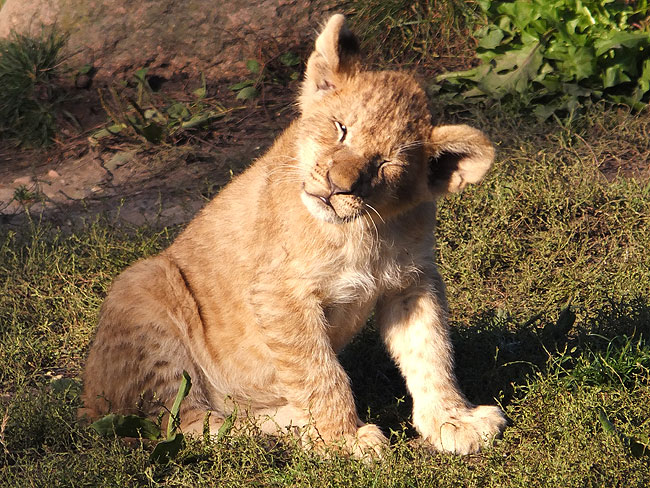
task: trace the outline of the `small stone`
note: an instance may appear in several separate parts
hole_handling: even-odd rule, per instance
[[[52,179],[60,178],[60,174],[54,170],[52,169],[48,171],[47,176]]]
[[[33,182],[32,178],[29,176],[21,176],[23,177],[16,178],[12,183],[16,186],[26,186],[32,184]]]

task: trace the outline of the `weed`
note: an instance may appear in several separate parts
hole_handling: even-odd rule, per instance
[[[489,22],[476,32],[480,65],[467,71],[446,74],[437,78],[453,93],[460,92],[462,98],[477,99],[488,97],[495,100],[514,101],[520,106],[530,108],[542,120],[556,113],[572,113],[587,102],[603,98],[639,109],[646,105],[650,91],[650,61],[647,54],[650,44],[649,12],[643,1],[636,8],[631,2],[558,0],[521,0],[514,2],[488,1],[479,2]]]
[[[180,424],[180,407],[182,402],[188,394],[191,388],[191,380],[188,372],[184,371],[180,384],[178,392],[174,403],[169,411],[167,432],[165,438],[161,440],[162,431],[159,425],[146,418],[133,415],[127,415],[109,414],[92,423],[90,427],[99,434],[106,436],[116,436],[155,440],[159,440],[151,454],[150,459],[151,463],[166,463],[176,457],[184,444],[184,435],[177,431]]]
[[[20,204],[24,206],[28,206],[36,201],[41,197],[41,193],[35,188],[29,188],[25,185],[19,185],[14,191],[13,199]]]
[[[0,40],[0,107],[0,138],[14,140],[21,144],[35,146],[43,146],[50,143],[55,133],[55,111],[58,101],[55,94],[55,82],[60,73],[61,52],[67,38],[53,30],[39,37],[31,37],[13,32],[8,39]]]
[[[284,86],[291,80],[295,81],[299,78],[300,74],[297,69],[301,62],[299,57],[293,51],[287,51],[282,54],[271,57],[268,61],[263,64],[253,59],[249,59],[246,64],[251,76],[246,79],[232,85],[228,88],[236,93],[236,99],[241,100],[247,100],[257,98],[260,94],[266,84],[278,84]]]
[[[193,91],[192,99],[186,102],[171,99],[153,91],[147,80],[147,69],[143,68],[135,72],[132,82],[133,88],[124,85],[119,93],[115,86],[108,89],[110,99],[106,100],[103,92],[99,91],[102,106],[112,121],[105,127],[90,135],[90,143],[95,144],[104,139],[115,137],[136,137],[145,143],[156,144],[178,142],[192,130],[208,124],[212,121],[223,117],[230,111],[219,103],[207,97],[205,78],[201,78],[201,86]]]

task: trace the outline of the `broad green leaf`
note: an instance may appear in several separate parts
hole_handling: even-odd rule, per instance
[[[630,450],[633,456],[640,458],[643,456],[650,456],[650,441],[642,442],[635,438],[629,437],[619,433],[610,421],[602,408],[598,408],[598,414],[599,420],[603,428],[603,430],[609,434],[620,436],[623,442]]]
[[[156,123],[151,123],[146,125],[139,129],[140,134],[149,142],[155,144],[160,143],[164,134],[164,130],[162,126]]]
[[[611,49],[616,49],[622,47],[635,47],[641,44],[650,44],[650,33],[639,31],[621,31],[617,32],[614,32],[606,37],[596,40],[594,43],[595,52],[596,56],[600,56]]]
[[[610,434],[617,434],[617,432],[614,426],[609,420],[606,414],[602,408],[598,408],[598,414],[599,420],[604,431]]]
[[[167,113],[171,118],[181,120],[186,120],[190,118],[191,114],[188,108],[185,104],[179,102],[175,102],[167,109]]]
[[[543,58],[539,50],[539,43],[530,47],[508,53],[501,58],[492,72],[488,73],[479,83],[479,88],[490,94],[496,98],[500,98],[507,93],[517,93],[522,94],[528,91],[529,83],[535,76],[542,63]]]
[[[479,48],[488,49],[493,49],[497,47],[501,42],[504,37],[504,34],[502,30],[495,26],[488,26],[487,32],[485,34],[479,41],[478,46]]]
[[[242,88],[238,93],[235,99],[239,99],[246,100],[256,98],[259,94],[257,90],[254,86],[249,86]]]
[[[477,0],[477,2],[480,7],[484,12],[488,12],[492,3],[491,0]]]
[[[99,130],[93,133],[89,138],[92,141],[97,141],[103,138],[112,136],[117,134],[123,130],[126,126],[122,124],[115,124]]]
[[[141,68],[134,73],[134,77],[139,80],[144,82],[146,77],[147,71],[148,73],[149,68]]]
[[[629,77],[624,73],[620,65],[615,65],[606,69],[603,75],[603,88],[608,88],[619,84],[625,82],[631,81]]]
[[[447,73],[435,79],[442,85],[438,94],[453,102],[462,94],[465,102],[474,102],[486,97],[500,99],[505,96],[513,96],[520,104],[528,105],[542,118],[559,110],[568,111],[579,109],[585,98],[598,99],[604,96],[611,100],[640,108],[650,89],[650,64],[645,65],[650,49],[650,34],[630,25],[629,21],[635,13],[633,5],[609,0],[600,3],[593,0],[534,0],[492,1],[485,0],[480,3],[489,23],[475,31],[479,46],[476,56],[482,64],[471,70],[457,73]],[[538,102],[541,98],[546,102],[542,107]],[[547,100],[554,100],[550,107]]]
[[[300,57],[295,53],[291,51],[288,51],[279,57],[280,62],[286,66],[291,67],[298,65],[300,62]]]
[[[218,442],[231,432],[233,426],[237,416],[237,410],[236,406],[234,410],[224,421],[224,422],[219,429],[214,442]]]
[[[188,394],[192,386],[191,379],[188,373],[184,369],[178,391],[174,402],[170,411],[170,415],[168,423],[167,436],[168,439],[172,437],[176,429],[180,423],[179,413],[181,404],[184,399]]]
[[[532,21],[537,19],[539,16],[539,10],[537,5],[533,2],[520,0],[513,2],[507,2],[501,3],[497,10],[502,13],[509,16],[514,24],[522,31],[527,31]]]
[[[158,443],[152,452],[149,458],[151,463],[164,464],[175,458],[183,446],[184,442],[184,437],[182,433],[177,433],[167,439]]]
[[[58,393],[77,392],[81,391],[81,386],[80,382],[71,378],[60,378],[52,381],[51,384],[52,390]]]
[[[91,64],[86,64],[79,68],[78,73],[78,74],[83,75],[87,74],[93,69],[93,65]]]
[[[216,117],[225,115],[225,113],[220,114],[216,115],[212,113],[205,114],[198,114],[191,117],[188,121],[182,122],[181,127],[185,129],[193,128],[201,125],[207,122]]]
[[[481,67],[476,67],[469,70],[453,72],[448,72],[440,74],[436,78],[437,81],[450,80],[457,78],[471,78],[480,73],[479,72]],[[480,74],[484,75],[490,70],[490,66],[484,66],[481,68],[484,68]]]
[[[541,121],[543,121],[547,119],[564,106],[564,103],[552,103],[554,104],[549,103],[544,105],[540,104],[536,105],[533,110],[533,114]]]
[[[596,60],[592,49],[571,46],[568,51],[568,58],[561,64],[562,70],[571,75],[578,81],[589,77],[595,73],[596,69]]]
[[[650,58],[644,61],[641,75],[639,78],[639,86],[643,91],[644,93],[650,90]]]
[[[246,65],[248,69],[251,73],[258,74],[260,71],[261,66],[259,62],[253,59],[249,59],[246,63]]]
[[[104,163],[104,167],[110,171],[113,171],[132,160],[136,152],[134,149],[130,151],[119,151],[112,156],[109,160]]]
[[[145,418],[134,415],[126,415],[110,414],[92,423],[90,427],[101,435],[110,436],[144,438],[154,440],[160,438],[161,432],[159,427],[150,420]]]
[[[248,79],[232,85],[228,88],[232,91],[238,91],[246,87],[254,85],[256,83],[252,80]]]

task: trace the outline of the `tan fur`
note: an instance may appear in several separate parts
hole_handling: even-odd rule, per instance
[[[301,113],[265,155],[224,189],[162,254],[136,263],[117,277],[101,310],[97,332],[85,368],[82,416],[95,418],[109,412],[154,414],[173,400],[183,369],[190,373],[194,384],[181,413],[183,430],[201,433],[205,414],[210,410],[212,429],[236,408],[268,432],[304,426],[311,442],[345,442],[351,452],[379,451],[387,440],[376,426],[362,424],[356,412],[349,379],[335,356],[364,325],[373,308],[385,343],[404,375],[414,403],[413,422],[426,441],[439,450],[472,453],[504,429],[505,421],[498,407],[474,407],[461,394],[454,378],[452,349],[448,335],[444,286],[434,263],[435,198],[481,180],[493,160],[493,147],[481,132],[465,125],[432,127],[425,94],[409,74],[362,71],[356,40],[345,27],[343,16],[335,15],[327,23],[309,60],[299,101]]]

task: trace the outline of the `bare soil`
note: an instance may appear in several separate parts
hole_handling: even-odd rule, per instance
[[[148,223],[156,227],[186,223],[221,187],[263,153],[296,114],[294,102],[298,87],[297,81],[265,85],[260,97],[242,104],[227,87],[238,80],[229,80],[208,88],[208,97],[233,110],[228,115],[166,144],[153,145],[137,138],[120,136],[93,144],[88,136],[108,123],[109,117],[101,104],[96,88],[76,88],[73,83],[64,88],[66,101],[62,108],[57,141],[48,148],[40,150],[27,149],[0,142],[0,221],[1,225],[20,226],[28,216],[44,218],[60,226],[71,226],[101,214],[137,225]],[[650,176],[644,133],[621,131],[620,137],[609,148],[592,155],[600,162],[600,170],[609,180],[620,175],[647,180]],[[193,88],[182,81],[166,81],[161,89],[169,100],[187,100]],[[595,126],[588,139],[598,140],[600,129]]]
[[[242,104],[227,87],[230,83],[225,82],[219,86],[209,87],[208,95],[233,110],[226,116],[194,132],[185,132],[182,139],[169,144],[153,145],[137,138],[116,137],[97,144],[88,139],[91,133],[106,125],[108,117],[101,104],[96,90],[69,88],[63,110],[73,116],[60,119],[58,138],[52,146],[43,150],[26,149],[5,144],[0,147],[0,222],[4,225],[20,225],[28,215],[38,215],[58,225],[69,226],[99,214],[115,217],[133,224],[171,225],[185,222],[201,208],[217,190],[264,152],[295,114],[293,107],[293,97],[296,87],[267,87],[262,96]],[[187,99],[188,88],[181,83],[169,82],[164,88],[166,96],[173,100]]]

